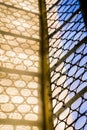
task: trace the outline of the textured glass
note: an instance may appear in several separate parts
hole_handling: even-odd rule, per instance
[[[39,19],[38,15],[35,14],[30,12],[26,12],[23,10],[18,10],[14,8],[9,7],[9,9],[8,6],[0,5],[0,29],[4,31],[9,32],[20,35],[25,36],[36,38],[38,39],[39,37]],[[8,9],[8,13],[7,12]]]
[[[37,0],[0,0],[1,3],[6,3],[4,4],[10,5],[14,7],[16,7],[20,9],[22,9],[26,11],[31,11],[32,12],[39,13],[38,2]]]
[[[42,130],[36,126],[32,127],[34,126],[29,126],[19,125],[13,126],[15,125],[3,125],[5,126],[1,125],[0,126],[0,130],[14,130],[15,127],[15,130]]]
[[[36,0],[0,0],[0,130],[42,130],[42,106],[41,93],[40,76],[41,72],[40,63],[40,38],[39,34],[40,30],[39,19],[39,12],[38,1]]]
[[[87,41],[84,41],[85,38],[87,38],[87,34],[82,13],[80,9],[80,5],[79,0],[46,0],[47,19],[48,27],[49,47],[49,54],[50,68],[51,88],[52,95],[53,111],[53,119],[54,129],[57,130],[86,130],[87,128],[87,124],[86,126],[87,120],[87,109],[86,111],[87,103],[87,94],[81,94],[83,88],[86,93],[87,81]],[[80,93],[79,96],[78,95],[77,97],[78,93]]]
[[[3,118],[7,119],[7,118],[12,119],[16,119],[33,120],[40,120],[41,110],[40,110],[41,105],[39,104],[41,104],[39,100],[40,96],[40,89],[41,87],[37,77],[21,75],[17,74],[6,73],[4,72],[0,72],[0,75],[3,75],[1,79],[0,80],[0,102],[1,106],[0,113],[3,113],[1,114],[0,115],[0,119]],[[7,85],[3,83],[6,81]],[[33,86],[34,86],[34,88],[32,87]],[[9,87],[8,85],[9,83]],[[31,85],[32,84],[32,86]]]
[[[25,39],[23,38],[19,38],[19,37],[17,38],[13,36],[5,35],[3,36],[1,33],[0,35],[0,40],[2,44],[0,46],[0,54],[1,54],[0,56],[1,66],[7,68],[21,70],[25,70],[34,72],[38,72],[39,70],[39,61],[40,63],[39,50],[40,48],[39,41]]]

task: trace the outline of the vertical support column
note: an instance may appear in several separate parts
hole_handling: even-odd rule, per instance
[[[44,130],[53,130],[53,126],[52,113],[52,106],[51,95],[50,80],[50,74],[49,59],[49,51],[48,32],[47,23],[46,14],[46,10],[45,1],[43,0],[39,0],[39,4],[41,15],[40,14],[41,28],[40,26],[41,32],[41,50],[42,64],[41,62],[42,68],[42,92],[43,90],[42,94],[43,102],[44,118]]]

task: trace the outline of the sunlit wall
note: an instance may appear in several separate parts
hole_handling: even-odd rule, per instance
[[[42,124],[42,112],[41,95],[40,74],[41,76],[40,57],[40,36],[39,31],[40,33],[39,26],[40,28],[39,21],[39,15],[38,0],[0,0],[0,130],[41,130]]]

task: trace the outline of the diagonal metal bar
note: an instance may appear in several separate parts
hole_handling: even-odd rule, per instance
[[[85,42],[87,43],[87,37],[86,37],[82,39],[78,44],[73,47],[75,48],[73,48],[62,58],[50,69],[52,71],[56,69],[57,67],[58,66],[69,56],[79,47]]]
[[[23,75],[27,75],[36,76],[40,77],[42,75],[40,73],[32,72],[19,70],[6,68],[2,67],[0,67],[0,71],[11,73],[13,73]]]
[[[67,24],[78,12],[79,14],[80,9],[77,10],[77,11],[73,13],[74,14],[63,23],[65,24],[63,24],[53,32],[49,35],[49,38],[53,37],[53,35],[54,35]]]
[[[8,35],[16,37],[18,37],[31,40],[40,41],[40,39],[38,39],[26,36],[22,35],[15,34],[13,33],[7,32],[0,30],[0,33],[3,35]]]
[[[59,116],[66,108],[70,107],[72,103],[73,103],[80,97],[85,93],[87,92],[87,87],[84,88],[78,93],[69,101],[65,104],[64,105],[64,106],[57,111],[56,114],[55,113],[53,117],[54,119],[58,117],[59,117]]]
[[[0,2],[0,5],[6,6],[6,7],[15,9],[23,11],[27,13],[31,13],[36,15],[40,15],[41,14],[31,11],[20,8],[10,5]]]
[[[42,126],[42,123],[38,121],[30,121],[24,120],[10,119],[0,119],[0,124],[13,125],[22,125],[27,126],[25,125],[30,126]]]
[[[59,0],[51,6],[47,11],[48,13],[54,6],[58,6],[56,5],[62,0]]]

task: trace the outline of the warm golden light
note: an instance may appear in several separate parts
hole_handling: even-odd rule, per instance
[[[0,130],[41,130],[40,127],[42,126],[38,126],[39,123],[42,124],[42,119],[41,112],[42,114],[41,105],[41,97],[40,93],[41,89],[40,82],[40,78],[34,75],[39,75],[40,71],[40,54],[39,56],[40,49],[39,22],[39,15],[38,1],[36,0],[25,0],[27,1],[19,0],[8,0],[10,1],[5,0],[1,0],[0,2],[3,2],[3,4],[0,4],[0,30],[1,28],[0,37],[0,67],[3,68],[4,72],[1,69],[0,76],[0,102],[1,106],[0,113],[0,120],[4,119],[8,122],[5,126],[5,124],[0,124]],[[13,120],[19,121],[20,120],[21,125],[6,125],[8,124],[10,119]],[[37,122],[31,126],[31,124],[27,126],[26,126],[24,122],[22,126],[21,120],[25,122],[28,121]],[[3,30],[4,34],[3,36],[2,32]],[[13,6],[15,7],[17,8],[13,8]],[[10,73],[9,71],[8,69],[10,69]],[[26,72],[28,73],[30,74],[26,74]],[[8,6],[11,5],[12,7]]]

